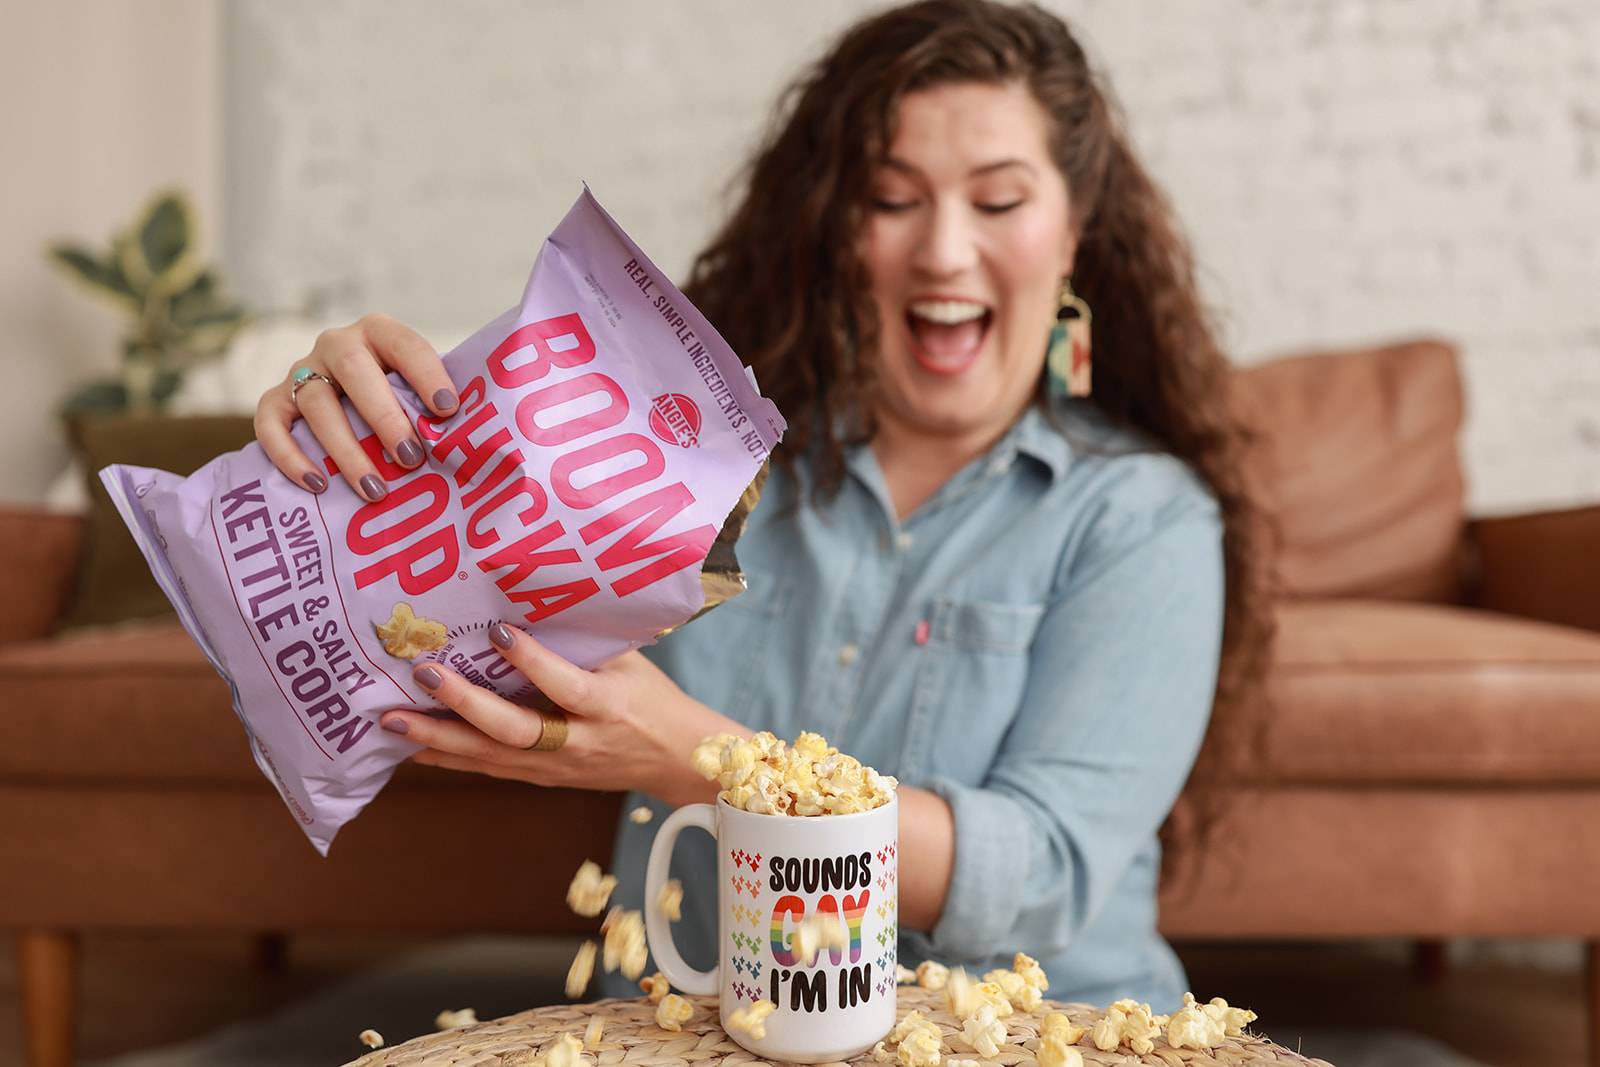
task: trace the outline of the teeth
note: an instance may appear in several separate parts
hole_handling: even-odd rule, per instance
[[[947,325],[953,325],[979,318],[987,311],[984,305],[965,301],[918,301],[911,304],[909,310],[915,316],[936,323]]]

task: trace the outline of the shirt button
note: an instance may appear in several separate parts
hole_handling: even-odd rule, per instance
[[[914,536],[908,532],[900,532],[896,538],[896,544],[902,550],[909,550],[912,546],[914,542]]]
[[[848,666],[854,663],[858,659],[860,652],[858,646],[852,643],[847,643],[839,649],[838,657],[841,665]]]

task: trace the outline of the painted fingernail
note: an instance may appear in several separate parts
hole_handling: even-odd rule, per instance
[[[436,410],[446,412],[453,410],[458,404],[456,395],[450,388],[440,388],[433,396],[433,405]]]
[[[377,501],[382,499],[386,496],[388,491],[385,485],[376,475],[369,474],[362,477],[359,482],[363,495],[371,501]]]
[[[442,674],[435,668],[431,666],[425,666],[417,669],[413,672],[414,679],[420,684],[430,690],[438,688],[442,683],[443,679]]]
[[[381,724],[383,729],[390,732],[398,734],[404,734],[408,733],[408,725],[403,719],[397,718],[383,720]]]
[[[400,462],[407,467],[415,467],[423,462],[424,454],[419,444],[415,440],[405,439],[397,446],[396,451]]]
[[[514,642],[514,636],[510,628],[503,623],[496,623],[489,630],[489,638],[493,644],[504,650],[510,649]]]
[[[326,479],[315,471],[305,473],[302,480],[305,486],[313,492],[319,494],[323,493],[327,487]]]

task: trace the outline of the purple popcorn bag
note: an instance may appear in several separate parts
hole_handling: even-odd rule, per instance
[[[397,466],[346,399],[345,413],[390,491],[371,503],[340,485],[314,496],[279,472],[258,444],[218,457],[189,477],[115,464],[99,472],[181,622],[228,684],[255,758],[320,854],[419,746],[374,726],[387,708],[441,709],[410,677],[413,667],[433,660],[514,701],[528,702],[533,688],[487,640],[486,629],[502,619],[520,624],[551,650],[588,669],[643,645],[741,588],[730,547],[786,423],[723,339],[585,190],[540,251],[521,301],[442,358],[459,392],[460,408],[449,418],[435,418],[397,373],[388,377],[426,446],[427,461],[413,471]],[[292,436],[334,483],[338,469],[302,421]]]

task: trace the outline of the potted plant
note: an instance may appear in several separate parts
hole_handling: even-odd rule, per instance
[[[77,244],[57,243],[49,248],[50,257],[97,294],[125,312],[129,319],[121,342],[122,356],[118,375],[85,383],[65,400],[63,408],[69,419],[79,412],[122,412],[143,415],[162,411],[191,367],[220,355],[252,316],[243,305],[225,296],[216,270],[200,265],[193,243],[193,213],[188,198],[177,190],[159,192],[130,227],[112,236],[108,247],[98,254]]]

